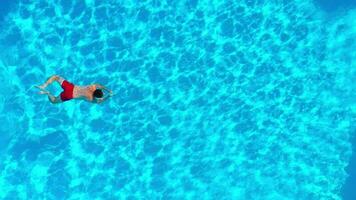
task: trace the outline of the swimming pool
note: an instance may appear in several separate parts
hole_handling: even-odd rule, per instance
[[[347,178],[346,168],[350,160],[352,152],[351,138],[355,131],[355,34],[355,8],[343,7],[345,12],[333,12],[314,1],[281,1],[277,3],[248,0],[239,3],[232,1],[113,1],[32,1],[22,0],[10,5],[2,20],[0,64],[1,71],[0,124],[0,199],[264,199],[341,199],[341,189]],[[70,101],[57,105],[52,105],[32,87],[41,83],[52,74],[59,74],[75,84],[83,85],[98,82],[109,86],[117,95],[100,106],[78,101]],[[51,91],[59,93],[59,87],[51,86]]]

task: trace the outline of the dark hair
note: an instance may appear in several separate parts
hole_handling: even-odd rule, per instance
[[[102,98],[103,97],[103,93],[101,89],[96,89],[93,94],[94,97],[98,98]]]

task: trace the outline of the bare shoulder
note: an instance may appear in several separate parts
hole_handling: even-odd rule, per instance
[[[82,88],[84,88],[88,91],[96,91],[94,90],[98,87],[94,84],[90,84],[92,85],[87,85]]]

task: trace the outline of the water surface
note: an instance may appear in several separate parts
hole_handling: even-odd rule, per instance
[[[1,132],[0,151],[0,199],[253,199],[340,199],[352,195],[349,188],[354,178],[353,163],[348,167],[352,154],[351,140],[355,130],[356,103],[355,92],[355,10],[353,4],[341,4],[338,10],[330,11],[331,5],[313,1],[282,1],[278,3],[245,0],[240,2],[222,1],[39,1],[33,2],[21,0],[2,9],[0,68],[0,108]],[[37,94],[33,86],[41,83],[52,74],[59,74],[75,84],[82,85],[99,82],[114,90],[118,94],[101,106],[78,101],[70,101],[57,105],[50,104],[46,98]],[[48,89],[59,95],[60,88],[55,84]]]

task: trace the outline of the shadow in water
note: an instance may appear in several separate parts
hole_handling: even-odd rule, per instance
[[[315,3],[323,9],[324,11],[329,12],[334,12],[340,10],[346,10],[356,8],[356,0],[315,0]]]

